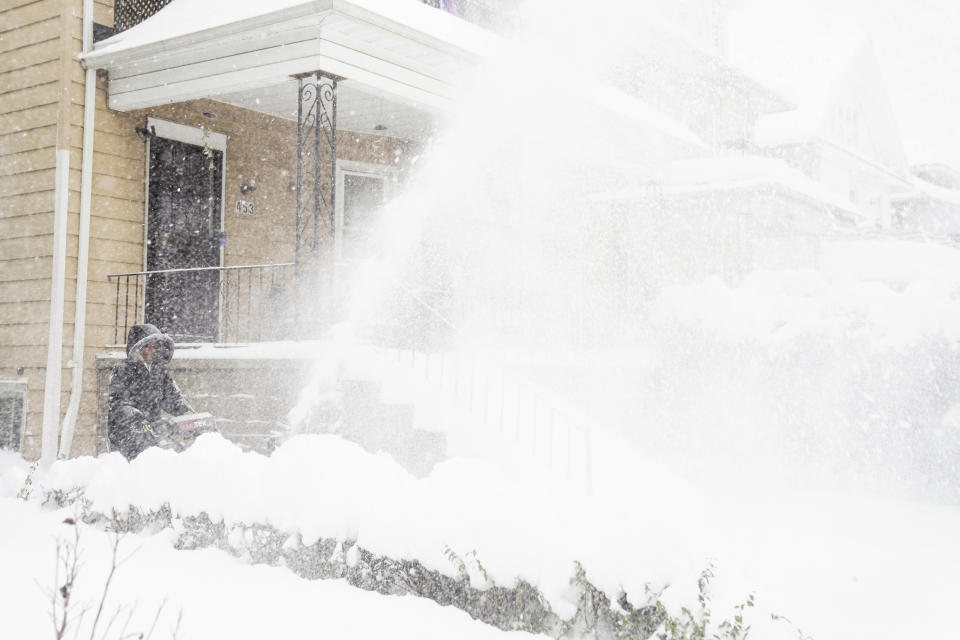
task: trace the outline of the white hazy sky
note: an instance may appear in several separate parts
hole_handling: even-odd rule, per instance
[[[844,62],[836,57],[867,36],[873,42],[910,163],[917,164],[927,162],[949,162],[960,170],[960,0],[735,0],[728,19],[728,45],[732,60],[773,87],[787,92],[795,101],[803,103],[830,78],[831,70]]]

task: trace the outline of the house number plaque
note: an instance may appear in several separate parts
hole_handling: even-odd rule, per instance
[[[254,203],[242,200],[237,200],[235,209],[238,215],[250,216],[254,215],[255,210]]]

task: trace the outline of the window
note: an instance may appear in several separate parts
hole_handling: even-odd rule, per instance
[[[350,263],[361,259],[370,250],[369,243],[377,218],[378,211],[382,205],[391,195],[396,171],[392,167],[370,164],[339,161],[337,171],[337,185],[335,247],[337,262]]]
[[[375,220],[375,213],[384,201],[384,186],[385,180],[383,176],[346,173],[344,176],[342,232],[344,245],[362,245],[364,237],[370,233]]]
[[[0,382],[0,449],[12,450],[17,452],[21,451],[25,424],[26,393],[26,384],[19,382]]]

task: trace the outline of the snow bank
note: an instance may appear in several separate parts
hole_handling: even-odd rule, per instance
[[[817,336],[823,339],[846,340],[862,339],[877,348],[907,348],[930,336],[941,335],[953,343],[960,337],[960,300],[951,298],[952,284],[935,281],[914,281],[900,291],[882,282],[860,280],[854,277],[832,279],[813,271],[751,273],[740,287],[730,287],[717,277],[695,286],[670,290],[661,300],[657,311],[659,320],[705,326],[727,340],[751,340],[773,347],[787,347],[804,335]]]
[[[301,537],[306,545],[322,537],[352,540],[369,551],[399,559],[418,559],[427,567],[454,577],[457,569],[444,554],[447,546],[462,557],[473,550],[496,583],[510,586],[521,577],[542,589],[561,615],[571,616],[575,606],[569,587],[575,561],[582,561],[591,579],[615,592],[629,584],[633,593],[643,594],[645,582],[655,579],[665,584],[666,576],[681,572],[694,579],[706,560],[695,560],[678,571],[672,560],[660,555],[663,544],[681,545],[682,529],[671,525],[658,527],[643,536],[652,545],[635,548],[631,538],[637,531],[595,525],[606,520],[596,506],[547,492],[550,488],[514,485],[495,469],[477,461],[458,460],[440,464],[428,478],[418,481],[384,454],[371,455],[337,436],[298,436],[287,441],[270,458],[243,451],[217,435],[207,435],[182,455],[154,448],[129,463],[116,453],[57,462],[39,483],[45,490],[82,488],[94,511],[107,513],[134,505],[147,512],[168,504],[176,515],[208,513],[214,521],[262,523]],[[612,558],[604,549],[631,548],[629,557]],[[656,482],[656,475],[647,471],[645,483]]]
[[[339,581],[308,581],[280,567],[247,566],[217,550],[174,551],[167,536],[127,536],[121,543],[120,558],[127,558],[116,572],[98,631],[102,634],[118,605],[126,609],[111,631],[117,634],[129,611],[133,610],[126,631],[149,631],[159,608],[163,606],[153,637],[170,638],[182,611],[178,637],[205,638],[298,638],[303,637],[425,639],[445,640],[449,638],[480,639],[504,637],[504,632],[471,619],[467,614],[452,607],[442,607],[425,598],[386,596],[358,589]],[[42,511],[34,504],[0,497],[0,522],[4,522],[0,559],[4,577],[0,582],[0,601],[4,602],[4,637],[39,638],[51,635],[50,604],[46,591],[54,587],[55,540],[71,540],[74,529],[61,521],[72,514],[72,510]],[[110,564],[111,536],[94,528],[81,525],[80,546],[83,562],[71,600],[87,610],[77,637],[87,637]],[[506,637],[531,638],[530,634],[515,632]]]
[[[960,553],[953,541],[960,530],[960,509],[825,494],[788,492],[758,484],[734,491],[719,478],[710,490],[688,484],[672,470],[620,443],[598,451],[598,495],[591,500],[577,500],[519,483],[478,462],[453,460],[438,466],[428,478],[415,480],[384,455],[371,455],[334,436],[299,436],[288,441],[269,458],[243,451],[215,435],[206,435],[182,455],[152,448],[130,464],[116,454],[58,462],[35,484],[45,489],[82,487],[97,511],[134,505],[148,511],[167,503],[180,515],[205,512],[226,522],[264,522],[309,541],[323,535],[353,540],[366,549],[396,558],[417,558],[430,568],[455,576],[456,569],[443,553],[448,546],[463,558],[473,550],[493,580],[509,586],[520,576],[542,589],[561,617],[572,614],[576,593],[569,583],[575,559],[583,563],[589,579],[612,595],[626,590],[637,604],[648,584],[673,611],[696,603],[696,578],[709,561],[718,567],[712,591],[715,617],[724,617],[753,590],[759,596],[754,628],[765,638],[796,637],[794,629],[770,622],[768,612],[787,615],[818,640],[855,637],[890,638],[942,628],[951,609],[949,586],[960,569]],[[251,585],[243,575],[207,553],[184,552],[184,557],[162,560],[183,571],[213,572],[210,581]],[[290,593],[294,603],[307,588],[299,581],[264,568],[247,573]],[[33,520],[23,520],[16,536],[6,529],[4,550],[16,549],[23,539],[48,530]],[[194,593],[165,569],[150,593]],[[874,615],[886,608],[919,612],[900,621]],[[0,487],[13,491],[8,475],[22,471],[19,467],[0,474]]]
[[[718,470],[726,476],[759,473],[826,490],[837,485],[923,500],[960,502],[960,429],[956,420],[960,407],[960,250],[934,244],[888,240],[834,243],[823,251],[821,270],[753,272],[735,287],[717,278],[665,291],[653,309],[651,334],[656,345],[649,368],[636,384],[649,418],[634,430],[678,465],[692,458],[701,469],[735,459],[733,470]]]

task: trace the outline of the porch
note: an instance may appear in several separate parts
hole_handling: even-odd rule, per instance
[[[268,452],[275,431],[286,428],[288,410],[296,404],[314,365],[309,346],[340,318],[341,301],[371,213],[390,197],[448,109],[455,86],[492,35],[458,17],[423,4],[333,0],[324,2],[206,6],[200,11],[189,3],[146,3],[147,18],[96,44],[83,64],[108,72],[106,119],[124,123],[145,146],[143,208],[138,226],[134,211],[102,211],[122,249],[98,257],[107,277],[94,293],[98,327],[111,323],[109,346],[96,356],[96,452],[105,450],[106,391],[110,369],[122,357],[126,332],[134,323],[151,322],[173,336],[179,348],[170,369],[196,408],[215,413],[226,436],[248,449]],[[369,376],[343,380],[342,402],[351,408],[348,417],[317,418],[311,429],[339,431],[374,448],[385,447],[404,463],[413,449],[443,453],[442,440],[412,426],[412,409],[381,401]],[[124,151],[112,175],[137,176],[135,154]],[[383,329],[377,342],[396,345],[403,337]],[[364,430],[351,427],[363,415]]]

